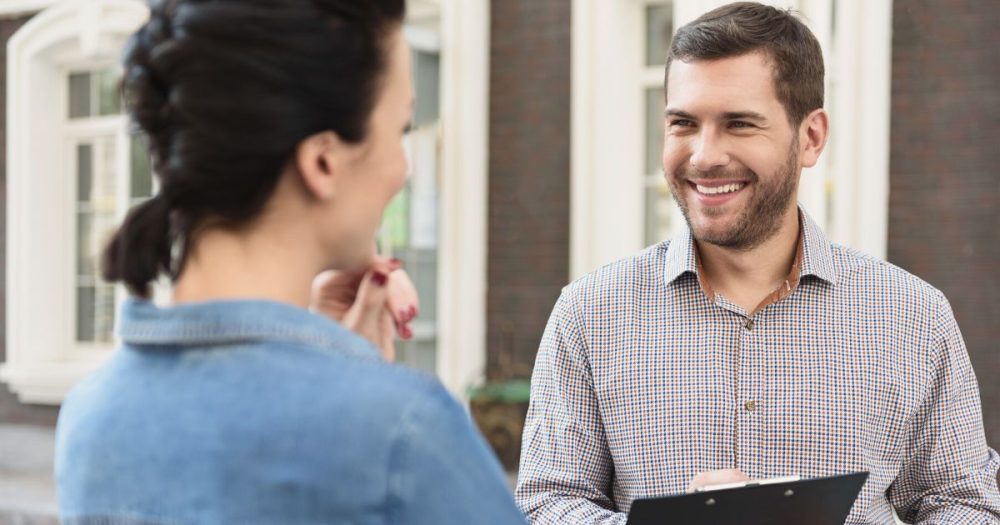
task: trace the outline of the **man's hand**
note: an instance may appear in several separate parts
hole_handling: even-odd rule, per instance
[[[693,478],[688,487],[687,492],[693,492],[698,489],[711,485],[748,481],[748,477],[740,471],[735,469],[727,469],[704,472],[700,473]]]
[[[395,355],[393,331],[397,332],[402,339],[412,338],[412,329],[409,323],[419,314],[419,300],[414,286],[397,261],[377,257],[367,270],[359,272],[327,271],[317,276],[313,283],[310,309],[340,322],[359,335],[366,338],[378,347],[386,360],[393,361]]]

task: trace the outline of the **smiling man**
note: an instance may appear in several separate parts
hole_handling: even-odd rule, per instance
[[[849,523],[893,523],[893,510],[910,523],[995,523],[1000,521],[1000,497],[996,482],[1000,456],[986,445],[977,382],[949,303],[939,291],[895,266],[830,242],[795,201],[802,168],[815,165],[826,144],[829,124],[823,105],[823,65],[820,45],[805,25],[787,12],[751,2],[719,7],[676,32],[666,67],[666,124],[663,170],[689,226],[682,235],[598,270],[566,287],[553,312],[536,361],[517,492],[518,502],[534,524],[623,524],[634,499],[681,492],[703,483],[792,475],[814,477],[868,470],[870,476],[850,514]]]

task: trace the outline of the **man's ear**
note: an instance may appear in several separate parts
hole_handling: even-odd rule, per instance
[[[803,167],[813,167],[817,162],[826,144],[829,132],[829,118],[827,113],[824,109],[820,108],[810,113],[803,121],[799,129],[800,160]]]
[[[308,137],[299,143],[296,148],[294,162],[302,182],[307,192],[321,200],[325,200],[335,197],[346,151],[345,145],[333,131],[325,131]]]

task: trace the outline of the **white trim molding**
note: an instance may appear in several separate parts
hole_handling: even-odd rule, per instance
[[[867,2],[837,2],[836,28],[842,31],[839,39],[835,34],[835,63],[827,65],[833,72],[835,80],[831,126],[834,197],[833,219],[827,228],[831,239],[885,260],[887,250],[890,140],[892,0],[874,0]]]
[[[0,0],[0,18],[11,18],[27,14],[39,12],[65,0]]]
[[[642,35],[635,29],[641,26],[641,10],[633,0],[573,0],[571,39],[571,189],[570,278],[576,278],[608,262],[636,251],[643,242],[642,160],[642,103],[637,64],[641,61]]]
[[[442,69],[441,114],[442,142],[441,235],[439,277],[440,314],[438,375],[447,388],[460,399],[467,399],[467,388],[483,381],[486,364],[486,289],[487,245],[488,136],[490,9],[488,0],[441,0]]]
[[[117,62],[124,42],[148,17],[148,9],[139,0],[92,0],[60,2],[29,20],[7,43],[7,204],[6,361],[0,369],[0,376],[23,402],[58,404],[71,386],[102,363],[111,353],[111,347],[81,351],[76,343],[74,305],[67,301],[67,290],[74,289],[74,209],[61,204],[71,202],[74,189],[63,135],[67,111],[65,85],[68,68],[105,61]]]

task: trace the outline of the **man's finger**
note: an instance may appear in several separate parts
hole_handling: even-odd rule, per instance
[[[692,492],[705,486],[746,481],[750,479],[743,473],[736,469],[719,470],[703,472],[694,477],[688,487],[688,492]]]

